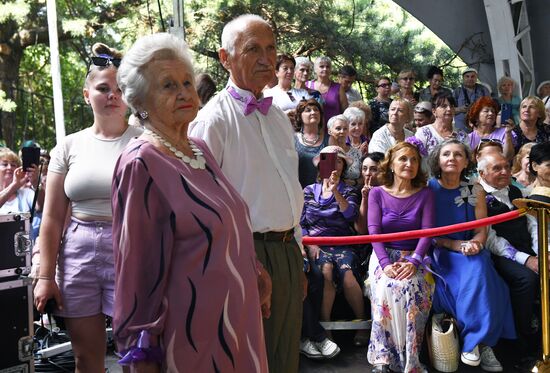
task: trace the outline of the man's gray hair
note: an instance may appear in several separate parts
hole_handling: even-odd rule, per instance
[[[138,113],[142,108],[139,107],[140,103],[148,89],[150,82],[145,78],[144,71],[148,63],[155,58],[166,60],[177,60],[184,64],[191,75],[192,81],[194,81],[194,73],[192,59],[187,44],[182,40],[174,36],[167,33],[156,33],[158,34],[149,35],[142,37],[135,42],[123,58],[117,73],[117,82],[123,94],[123,99],[134,113]]]
[[[296,69],[298,69],[300,65],[305,65],[311,68],[313,68],[313,63],[306,57],[300,56],[295,58],[296,65]]]
[[[343,115],[347,118],[350,123],[353,122],[359,122],[363,123],[365,120],[365,115],[364,111],[356,107],[347,107],[343,113]]]
[[[329,129],[330,130],[334,124],[338,121],[342,121],[349,125],[349,120],[343,114],[339,114],[330,118],[327,123],[327,129]]]
[[[222,32],[221,39],[221,46],[229,55],[233,55],[235,50],[235,43],[239,35],[246,27],[248,25],[252,23],[262,23],[271,29],[271,27],[268,22],[261,17],[257,15],[253,14],[245,14],[237,17],[232,20],[225,25]]]
[[[489,165],[489,161],[487,158],[487,156],[485,156],[479,160],[477,164],[477,171],[480,172],[482,171],[485,172],[487,171],[487,166]]]

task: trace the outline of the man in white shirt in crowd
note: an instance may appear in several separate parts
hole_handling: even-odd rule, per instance
[[[536,349],[529,343],[538,341],[531,324],[535,301],[539,289],[538,262],[538,241],[536,220],[529,216],[524,216],[519,218],[491,226],[486,245],[493,255],[493,261],[498,272],[507,283],[510,289],[510,294],[518,338],[518,354],[525,359],[529,353],[535,353]],[[495,152],[486,155],[478,161],[479,180],[486,193],[487,208],[488,216],[498,215],[516,209],[512,203],[514,199],[523,197],[521,191],[511,183],[511,170],[509,162],[502,154]]]
[[[190,126],[189,132],[190,136],[201,138],[206,142],[225,175],[248,204],[257,257],[272,278],[271,315],[264,322],[264,327],[270,372],[292,373],[298,371],[303,293],[305,279],[300,248],[297,241],[301,241],[299,223],[303,206],[303,192],[298,179],[298,157],[294,147],[294,140],[290,123],[283,111],[271,104],[271,98],[263,98],[262,89],[274,77],[276,54],[275,37],[269,24],[257,15],[242,15],[225,25],[222,35],[222,46],[219,52],[220,62],[231,73],[226,88],[209,101]]]

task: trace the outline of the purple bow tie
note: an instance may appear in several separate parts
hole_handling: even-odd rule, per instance
[[[272,104],[272,97],[266,97],[258,101],[253,95],[248,96],[244,98],[237,92],[230,85],[227,89],[231,96],[236,99],[244,103],[243,114],[247,116],[256,110],[260,111],[263,115],[267,115],[268,111]]]

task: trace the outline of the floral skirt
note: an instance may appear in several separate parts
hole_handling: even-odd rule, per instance
[[[389,365],[391,370],[409,373],[410,372],[422,372],[422,366],[418,357],[421,347],[426,323],[430,312],[432,297],[432,287],[428,281],[433,282],[429,273],[419,269],[411,279],[401,280],[395,280],[386,276],[379,264],[377,256],[373,254],[370,259],[369,268],[369,283],[367,294],[371,301],[372,323],[371,336],[369,344],[367,357],[370,364],[375,365],[380,364]],[[386,248],[392,263],[403,260],[404,257],[413,253],[412,251],[403,251]]]

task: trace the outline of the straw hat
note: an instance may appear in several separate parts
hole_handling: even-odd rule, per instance
[[[519,208],[527,208],[531,207],[536,208],[545,208],[550,209],[550,187],[534,187],[529,197],[530,198],[522,198],[514,199],[513,202],[514,205]],[[536,211],[530,210],[528,213],[535,216],[537,215]]]
[[[314,157],[312,161],[313,161],[314,166],[317,167],[319,163],[320,159],[320,154],[325,153],[337,153],[337,156],[345,161],[348,167],[351,167],[353,163],[353,159],[345,154],[344,150],[341,147],[333,145],[329,145],[331,146],[327,146],[321,150],[319,154]]]

